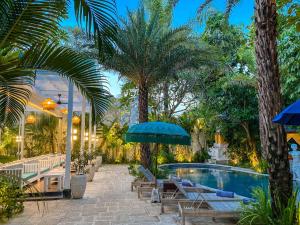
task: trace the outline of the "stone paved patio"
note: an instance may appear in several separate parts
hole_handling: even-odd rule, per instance
[[[103,225],[180,225],[176,211],[170,211],[160,216],[160,204],[152,204],[147,200],[138,200],[136,192],[130,192],[130,183],[134,178],[128,174],[127,166],[123,165],[104,165],[96,174],[93,182],[88,183],[86,193],[83,199],[77,200],[62,200],[42,202],[38,204],[35,202],[29,202],[25,203],[25,212],[9,221],[9,224],[14,225]],[[197,220],[187,220],[187,224],[192,225],[233,225],[233,221],[223,220],[218,220],[214,223],[211,218],[202,218]]]

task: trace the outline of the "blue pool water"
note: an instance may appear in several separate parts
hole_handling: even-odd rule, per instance
[[[175,175],[181,177],[179,178],[188,179],[196,183],[213,188],[228,191],[232,191],[240,195],[247,197],[251,197],[251,192],[254,187],[262,187],[266,189],[268,185],[268,176],[258,174],[254,174],[245,172],[235,171],[231,170],[230,167],[217,166],[213,165],[201,164],[172,164],[160,166],[160,169],[166,171],[168,175]]]

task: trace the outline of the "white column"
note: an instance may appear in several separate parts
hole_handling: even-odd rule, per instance
[[[59,153],[63,152],[61,151],[62,145],[62,122],[63,118],[61,118],[63,117],[59,118],[58,129],[58,137],[57,142],[58,140],[57,148],[58,146],[57,153],[61,154]]]
[[[93,150],[95,153],[96,149],[96,124],[94,124],[94,130],[93,134],[94,132],[94,137]]]
[[[24,149],[25,133],[25,114],[22,115],[21,124],[21,146],[20,155],[20,159],[23,159],[24,157]]]
[[[21,133],[22,121],[21,123],[22,119],[19,124],[18,133],[17,139],[16,140],[18,141],[17,146],[18,159],[21,159],[20,145],[20,141]]]
[[[89,134],[88,138],[89,136],[88,143],[88,151],[90,157],[92,152],[91,146],[92,144],[92,107],[90,103],[89,121]]]
[[[83,97],[82,102],[82,106],[81,123],[81,135],[80,139],[81,137],[80,148],[80,155],[83,159],[84,155],[85,139],[85,120],[86,104],[86,100],[84,96]]]
[[[71,141],[72,133],[72,124],[73,104],[73,83],[69,81],[68,90],[68,106],[67,125],[67,130],[66,149],[66,153],[65,168],[65,172],[64,189],[70,189],[70,185],[71,171],[70,173],[71,167],[71,151],[72,145]]]

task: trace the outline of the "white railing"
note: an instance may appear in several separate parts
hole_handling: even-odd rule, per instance
[[[33,173],[37,174],[33,176],[26,180],[26,183],[31,183],[43,177],[43,173],[54,168],[54,167],[59,166],[63,163],[65,159],[65,155],[43,155],[43,156],[27,159],[27,161],[22,161],[22,162],[19,160],[16,162],[2,165],[0,168],[0,174],[3,173],[11,175],[16,177],[22,180],[24,174]],[[21,183],[21,188],[23,185],[23,180]]]
[[[40,170],[39,163],[24,163],[23,166],[23,173],[35,173],[39,174]]]

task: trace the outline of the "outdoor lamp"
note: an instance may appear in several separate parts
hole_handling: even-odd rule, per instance
[[[73,134],[77,134],[78,130],[77,132],[77,129],[73,129]]]
[[[16,141],[17,143],[21,142],[22,138],[21,136],[16,136]]]
[[[67,108],[63,108],[62,110],[61,108],[61,113],[66,115],[67,113],[68,115],[68,111]]]
[[[80,122],[80,117],[76,116],[73,116],[72,121],[73,125],[78,125]]]
[[[77,139],[77,135],[73,135],[73,138],[72,138],[75,142]]]
[[[26,123],[29,124],[34,124],[36,122],[36,118],[32,115],[29,115],[26,119]]]
[[[54,110],[56,106],[56,102],[51,99],[52,98],[48,98],[46,99],[42,102],[42,106],[44,110]]]

